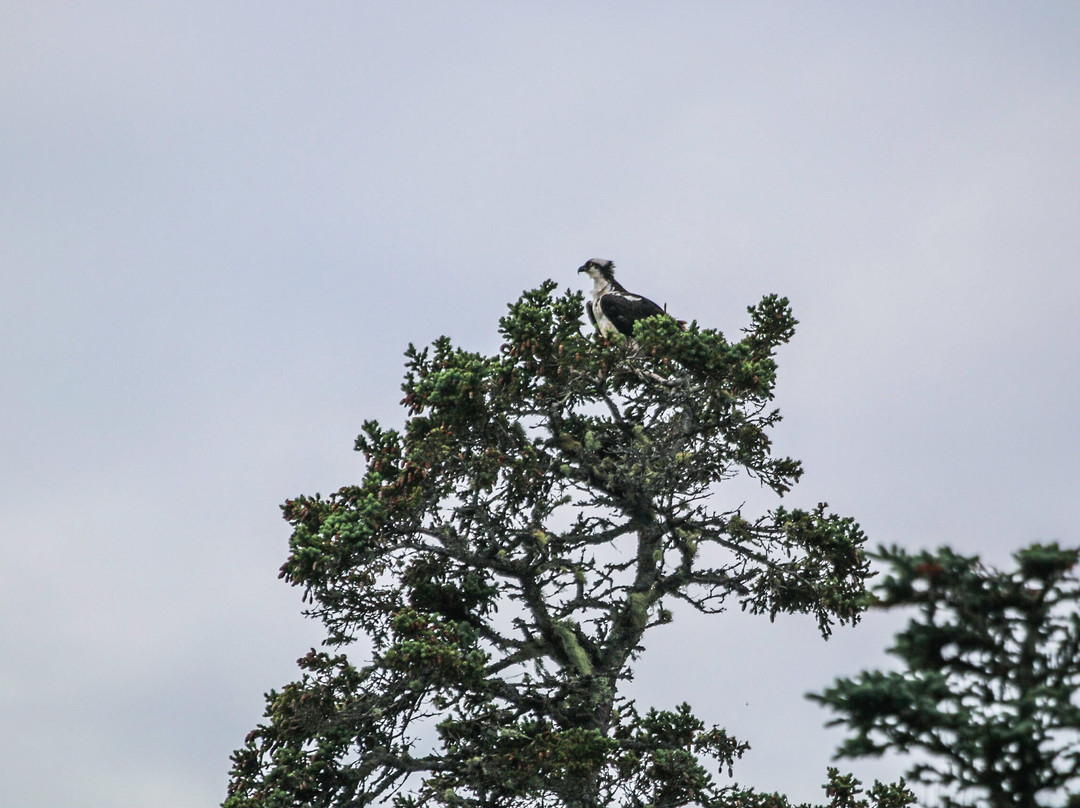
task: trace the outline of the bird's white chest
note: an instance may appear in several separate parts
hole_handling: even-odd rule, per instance
[[[605,336],[612,335],[618,333],[618,329],[607,317],[603,312],[600,303],[602,297],[606,294],[612,292],[612,287],[607,283],[596,283],[593,289],[591,299],[592,310],[595,318],[598,330]]]

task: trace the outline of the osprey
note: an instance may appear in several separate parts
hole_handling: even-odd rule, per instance
[[[603,336],[610,336],[617,332],[632,338],[634,322],[648,317],[667,314],[665,310],[651,300],[625,290],[614,278],[614,263],[609,260],[592,258],[578,269],[578,273],[586,273],[594,282],[591,298],[584,304],[590,321]]]

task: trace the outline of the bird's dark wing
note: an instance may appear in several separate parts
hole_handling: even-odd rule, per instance
[[[664,310],[651,300],[635,295],[607,294],[600,297],[599,304],[602,312],[621,333],[627,336],[632,336],[634,323],[639,320],[659,314],[665,314]]]
[[[585,307],[588,318],[591,324],[595,327],[597,327],[596,319],[591,301],[585,301]]]

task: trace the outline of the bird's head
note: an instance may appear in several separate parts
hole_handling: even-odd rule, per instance
[[[587,260],[578,270],[579,273],[585,273],[594,280],[602,280],[613,281],[614,275],[614,263],[609,260],[594,258]]]

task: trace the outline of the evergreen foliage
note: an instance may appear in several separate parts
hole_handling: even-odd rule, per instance
[[[785,300],[771,295],[749,310],[752,322],[740,341],[728,342],[721,333],[656,317],[637,324],[633,342],[581,335],[582,296],[548,283],[523,295],[501,321],[502,347],[494,357],[468,352],[441,338],[427,349],[408,348],[403,403],[410,417],[401,431],[366,422],[356,444],[368,462],[362,481],[328,496],[300,496],[283,507],[294,530],[282,577],[302,589],[327,631],[326,648],[301,659],[302,678],[267,697],[266,719],[235,754],[227,808],[298,806],[607,806],[787,806],[782,797],[717,785],[714,777],[742,755],[747,745],[696,717],[689,706],[643,710],[620,693],[648,631],[672,620],[675,601],[715,614],[734,604],[758,614],[807,613],[826,636],[835,623],[854,622],[863,608],[868,565],[858,524],[825,509],[777,509],[755,516],[713,506],[716,485],[742,471],[781,495],[801,476],[798,461],[772,456],[769,430],[780,418],[770,406],[776,374],[774,350],[792,336],[795,323]],[[829,780],[834,805],[861,806],[857,781],[835,775]],[[869,796],[882,808],[909,803],[900,788],[876,786]],[[371,648],[371,660],[358,668],[344,651],[362,637]]]
[[[1054,545],[1035,544],[1015,553],[1016,569],[999,571],[948,549],[912,555],[895,547],[880,553],[892,572],[876,589],[879,607],[915,606],[918,611],[889,652],[901,660],[904,668],[897,672],[865,671],[859,677],[839,679],[822,693],[809,696],[841,714],[831,724],[845,724],[852,732],[837,752],[842,757],[878,756],[888,750],[923,752],[922,761],[910,766],[909,778],[945,789],[942,805],[948,807],[1031,808],[1039,804],[1080,805],[1080,706],[1076,703],[1080,677],[1080,585],[1074,571],[1080,551]]]

